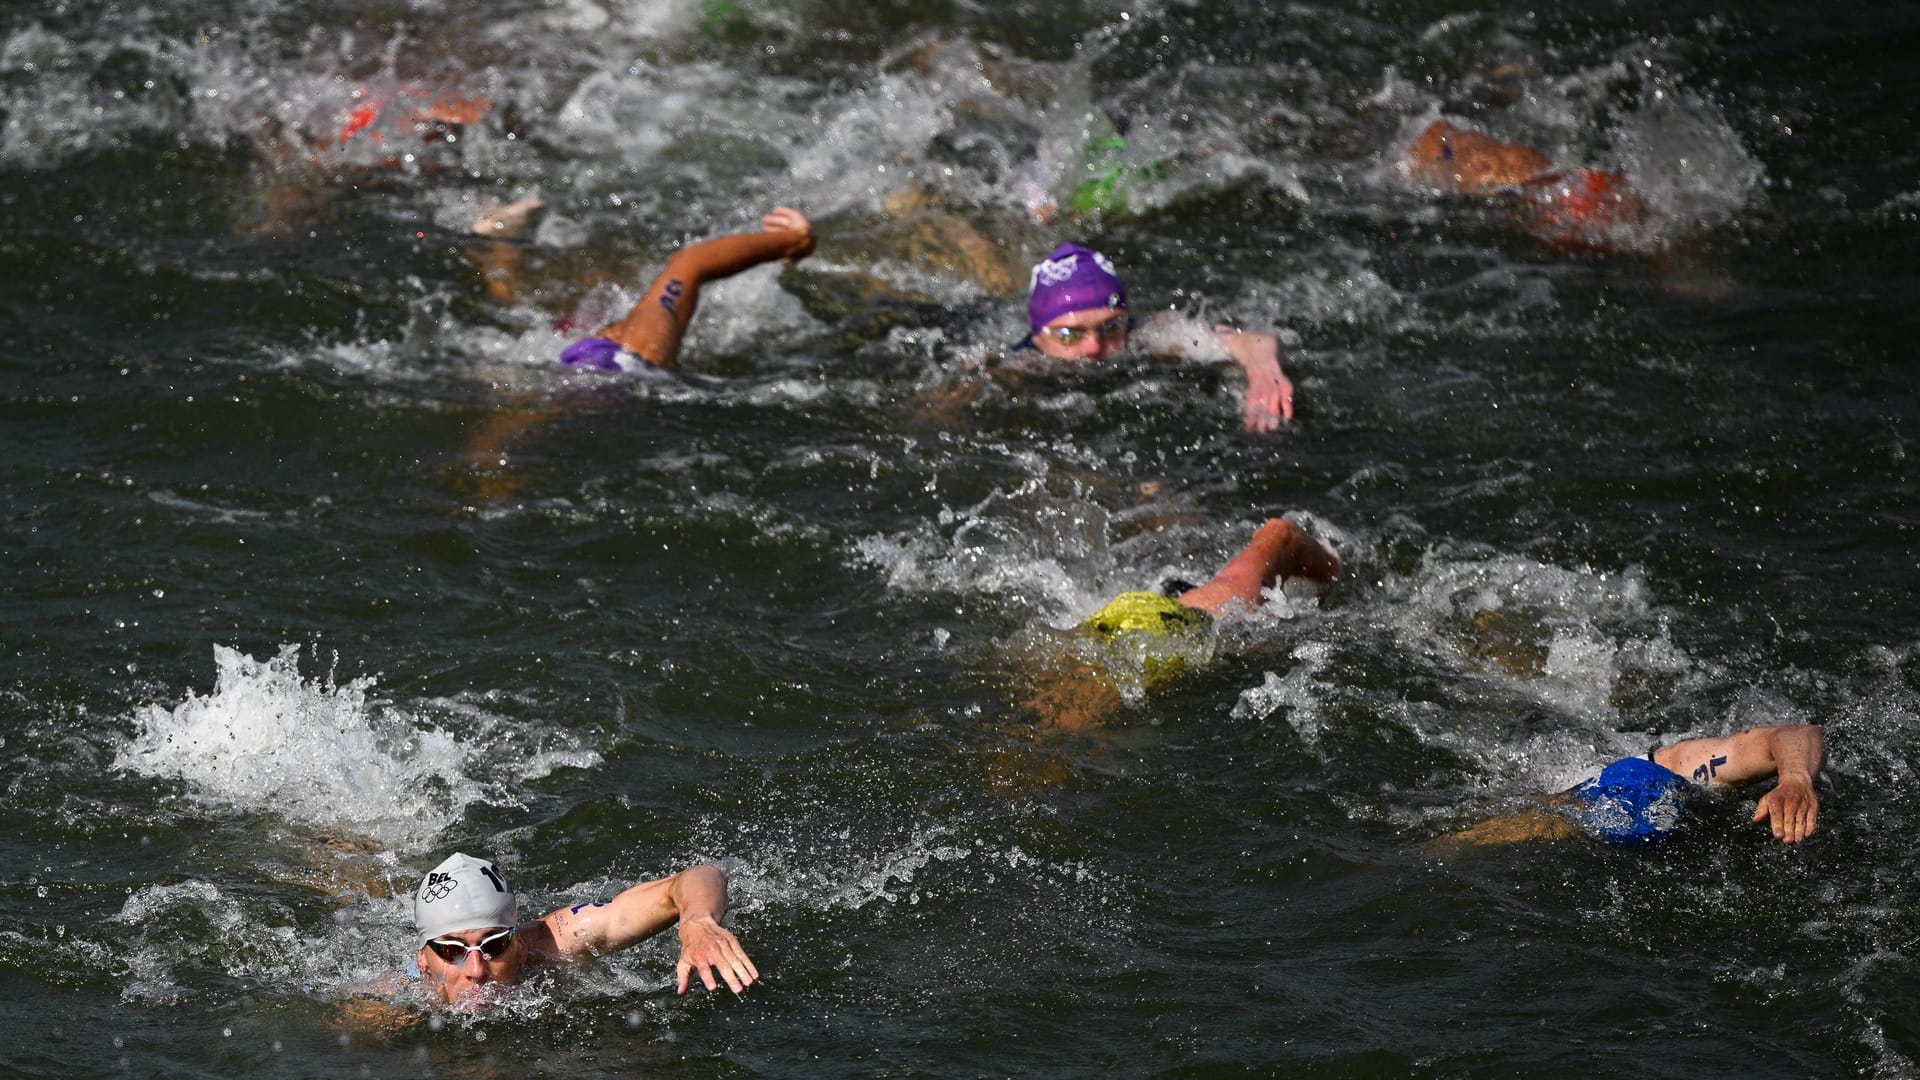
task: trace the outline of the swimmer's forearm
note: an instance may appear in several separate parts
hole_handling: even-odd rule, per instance
[[[1824,729],[1819,725],[1795,725],[1769,728],[1771,754],[1774,760],[1777,775],[1782,779],[1800,779],[1809,784],[1824,766]]]
[[[1216,335],[1231,359],[1251,376],[1258,372],[1263,375],[1283,377],[1281,351],[1277,337],[1269,333],[1217,327]]]
[[[724,278],[761,264],[781,259],[800,258],[812,251],[813,239],[811,230],[804,229],[778,229],[728,235],[697,242],[680,249],[670,258],[668,273],[705,282]]]
[[[681,921],[710,920],[717,923],[724,917],[727,909],[727,876],[719,867],[708,864],[691,866],[674,877],[669,895]]]

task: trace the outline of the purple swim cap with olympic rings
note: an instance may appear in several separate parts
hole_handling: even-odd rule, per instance
[[[1128,305],[1126,290],[1112,264],[1104,255],[1073,243],[1063,243],[1033,268],[1030,284],[1029,315],[1031,329],[1036,332],[1060,316],[1074,311],[1105,308],[1126,309]]]

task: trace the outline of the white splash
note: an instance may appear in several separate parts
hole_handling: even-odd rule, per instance
[[[190,695],[178,706],[147,705],[135,715],[136,734],[117,754],[114,766],[149,776],[184,780],[206,801],[277,814],[290,821],[324,827],[343,827],[392,847],[410,849],[426,846],[472,802],[497,795],[466,775],[466,765],[481,749],[386,704],[367,700],[374,681],[365,677],[337,687],[331,679],[306,681],[298,671],[298,646],[286,646],[264,663],[227,647],[215,646],[216,686],[208,696]]]

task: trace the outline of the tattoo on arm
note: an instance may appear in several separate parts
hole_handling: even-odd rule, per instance
[[[1717,774],[1719,767],[1725,765],[1728,760],[1727,756],[1722,755],[1718,756],[1710,756],[1707,762],[1696,768],[1692,775],[1692,780],[1697,783],[1705,784],[1711,781]]]

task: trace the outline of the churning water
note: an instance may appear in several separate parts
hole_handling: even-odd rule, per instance
[[[0,14],[0,385],[7,450],[0,516],[0,991],[12,1024],[0,1071],[20,1076],[1538,1075],[1620,1061],[1651,1075],[1920,1073],[1912,782],[1920,759],[1912,377],[1920,191],[1914,11],[1837,6],[1052,3],[825,4],[810,0],[62,2]],[[485,1017],[429,1011],[397,1033],[346,1024],[339,994],[405,959],[411,884],[451,849],[496,855],[531,913],[711,860],[732,872],[733,925],[767,977],[744,997],[672,994],[673,936],[533,986]],[[1566,841],[1443,856],[1428,842],[1665,738],[1806,721],[1829,725],[1821,832],[1789,850],[1749,823],[1753,794],[1723,799],[1673,843],[1637,853]],[[1266,517],[1283,512],[1334,543],[1346,570],[1324,605],[1286,589],[1228,623],[1186,679],[1072,735],[1040,727],[1022,688],[1027,652],[1119,591],[1204,578]],[[1276,330],[1299,388],[1297,421],[1271,437],[1240,429],[1238,375],[1198,360],[1052,372],[1006,356],[1023,327],[1024,265],[1068,237],[1112,254],[1140,306]],[[1409,187],[1394,150],[1440,114],[1633,178],[1651,210],[1604,254],[1556,250],[1521,231],[1500,206]],[[753,223],[776,202],[808,211],[821,246],[796,268],[755,270],[709,291],[677,376],[581,377],[552,362],[576,328],[629,303],[674,245]],[[524,234],[496,246],[468,230],[483,210],[542,199]]]

